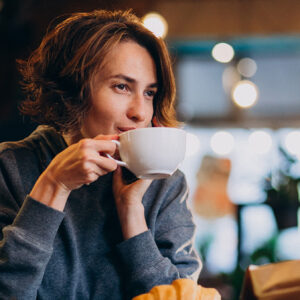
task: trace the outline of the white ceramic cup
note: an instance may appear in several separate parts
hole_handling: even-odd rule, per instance
[[[186,133],[184,130],[171,127],[147,127],[128,131],[120,134],[119,141],[113,141],[117,144],[119,151],[121,160],[116,160],[117,164],[127,168],[139,178],[144,179],[156,179],[165,178],[171,176],[176,170],[185,157],[186,147]]]

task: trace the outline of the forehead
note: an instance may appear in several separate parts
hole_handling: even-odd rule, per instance
[[[155,62],[148,50],[144,47],[135,42],[130,40],[131,41],[123,41],[114,46],[105,57],[99,71],[100,75],[106,75],[123,74],[130,77],[138,79],[138,78],[152,81],[156,82],[156,67]]]

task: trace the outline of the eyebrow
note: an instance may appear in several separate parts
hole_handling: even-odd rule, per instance
[[[135,83],[136,81],[135,79],[130,77],[123,74],[115,74],[117,75],[113,75],[108,78],[110,79],[117,78],[122,79],[130,83]],[[156,82],[154,83],[152,83],[148,85],[149,87],[154,88],[158,88],[158,83]]]

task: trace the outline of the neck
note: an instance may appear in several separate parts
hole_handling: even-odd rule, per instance
[[[76,134],[72,133],[63,133],[62,135],[67,145],[69,146],[78,142],[83,138],[81,133],[79,132],[75,133]]]

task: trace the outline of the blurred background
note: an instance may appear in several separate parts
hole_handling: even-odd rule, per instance
[[[238,299],[245,270],[249,264],[260,264],[300,258],[299,218],[300,164],[300,0],[294,0],[138,0],[83,0],[0,0],[0,88],[0,141],[17,140],[27,136],[37,125],[18,114],[18,105],[24,96],[19,85],[20,78],[16,66],[16,59],[25,58],[38,46],[51,20],[58,16],[72,12],[99,9],[132,9],[139,17],[143,17],[145,25],[165,39],[172,56],[177,84],[177,114],[188,134],[187,156],[180,168],[185,172],[190,188],[190,203],[197,226],[196,247],[204,263],[204,267],[199,279],[200,284],[217,288],[222,295],[222,299]]]

